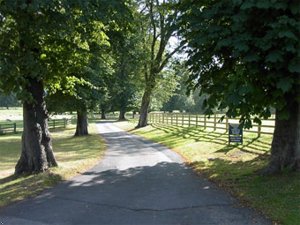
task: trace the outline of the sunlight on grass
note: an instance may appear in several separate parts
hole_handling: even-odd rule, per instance
[[[193,127],[182,127],[163,124],[155,124],[139,129],[134,130],[135,123],[127,122],[116,123],[120,127],[131,132],[165,145],[182,155],[186,160],[194,169],[215,182],[220,186],[239,198],[246,205],[259,209],[266,215],[274,220],[287,225],[294,225],[299,223],[300,219],[300,173],[289,173],[272,176],[260,176],[256,172],[267,165],[269,157],[270,144],[272,139],[271,135],[264,135],[259,138],[254,134],[245,133],[244,137],[244,141],[243,145],[228,145],[228,134],[203,130],[204,129]]]
[[[13,120],[21,120],[22,118],[23,113],[23,109],[20,107],[13,107],[15,108],[3,109],[5,108],[0,109],[0,121]]]
[[[97,134],[95,123],[89,125],[90,135],[83,137],[73,137],[75,130],[75,125],[70,125],[67,129],[52,131],[53,141],[53,147],[55,155],[59,165],[57,168],[52,168],[48,171],[42,174],[17,177],[13,175],[15,165],[20,155],[21,139],[20,134],[8,135],[0,136],[0,172],[0,207],[15,201],[21,200],[29,196],[33,196],[46,188],[50,187],[62,180],[68,179],[85,171],[97,163],[104,154],[105,146],[103,139]]]

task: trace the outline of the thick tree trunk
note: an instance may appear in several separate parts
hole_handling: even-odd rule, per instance
[[[152,92],[153,88],[149,87],[146,87],[145,91],[142,98],[142,102],[140,110],[140,115],[138,125],[135,127],[138,128],[144,127],[148,125],[148,113],[151,97]]]
[[[123,121],[126,120],[125,115],[126,111],[124,110],[120,110],[119,115],[118,121],[119,119],[119,121]]]
[[[271,174],[279,172],[285,169],[299,170],[300,166],[299,142],[300,126],[300,110],[299,103],[295,102],[288,102],[292,100],[287,99],[288,105],[288,109],[290,113],[289,119],[282,119],[278,116],[279,112],[276,112],[275,127],[271,149],[271,157],[270,162],[267,168],[263,170],[263,174]]]
[[[33,98],[33,102],[25,102],[23,105],[23,126],[24,128],[22,138],[22,147],[21,156],[16,166],[15,171],[16,174],[42,172],[53,166],[58,166],[53,153],[51,138],[48,128],[48,116],[44,99],[44,92],[43,85],[42,81],[38,81],[34,79],[31,79],[27,91],[31,94]]]
[[[88,135],[88,123],[87,112],[85,111],[77,111],[77,124],[76,129],[75,136],[83,136]]]
[[[101,119],[106,119],[105,110],[103,109],[101,109]]]

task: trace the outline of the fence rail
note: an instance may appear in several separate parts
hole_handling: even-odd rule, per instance
[[[205,129],[209,128],[215,130],[213,131],[220,130],[228,130],[229,123],[239,123],[239,119],[233,119],[225,118],[221,122],[221,116],[215,114],[209,118],[207,116],[196,114],[174,113],[149,113],[148,118],[150,123],[158,123],[174,125],[181,126],[186,126],[190,127],[191,126],[202,127]],[[262,125],[253,124],[252,128],[248,129],[244,129],[244,132],[255,133],[259,136],[262,134],[273,135],[275,125],[275,120],[276,119],[272,118],[267,120],[262,120]]]
[[[67,125],[70,124],[71,120],[69,119],[63,118],[65,119],[50,119],[48,122],[48,127],[51,129],[62,128],[66,128]]]
[[[16,127],[16,123],[4,123],[6,124],[2,123],[4,124],[0,124],[0,134],[11,133],[15,133],[17,132]]]

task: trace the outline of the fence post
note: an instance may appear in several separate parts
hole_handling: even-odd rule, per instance
[[[196,114],[196,127],[198,127],[198,114]]]
[[[55,129],[55,118],[53,121],[53,129]]]
[[[214,131],[216,131],[216,114],[214,114]]]
[[[258,133],[258,137],[262,136],[261,135],[261,124],[258,124],[258,131],[257,131]]]
[[[165,113],[162,113],[162,122],[164,125],[164,117]]]
[[[226,117],[226,123],[225,121],[226,125],[226,132],[228,132],[229,125],[228,122],[228,117]]]
[[[173,125],[173,113],[171,113],[171,125]]]
[[[191,114],[189,112],[189,118],[188,116],[189,122],[188,120],[189,123],[188,124],[189,128],[191,124]]]
[[[204,129],[206,129],[206,119],[207,121],[206,115],[204,115]]]
[[[182,126],[184,126],[184,113],[182,113]]]
[[[12,124],[14,125],[14,133],[16,133],[16,123]]]

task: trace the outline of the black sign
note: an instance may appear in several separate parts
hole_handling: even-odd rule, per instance
[[[243,141],[243,131],[241,127],[240,129],[240,124],[229,124],[229,143],[233,142],[234,143],[241,143],[242,145]]]

